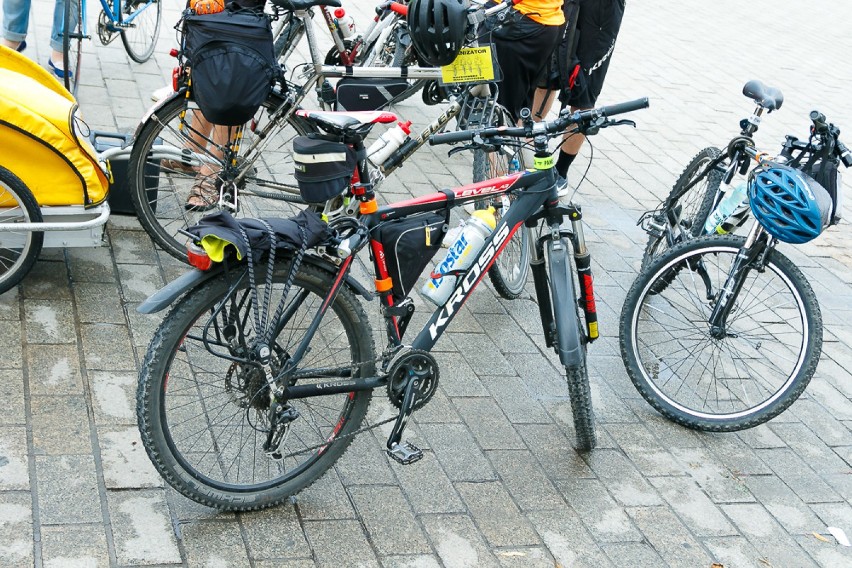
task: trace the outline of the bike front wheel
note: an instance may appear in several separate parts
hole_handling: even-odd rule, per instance
[[[507,300],[516,299],[523,293],[529,271],[529,249],[532,238],[530,229],[523,225],[513,235],[488,272],[489,279],[499,295]],[[487,153],[480,150],[474,150],[473,167],[473,182],[478,182],[497,177],[516,171],[523,171],[525,167],[523,153],[520,149],[506,147],[495,152]],[[477,208],[486,208],[489,204],[495,208],[495,216],[499,220],[514,200],[514,196],[503,196],[495,200],[477,203]]]
[[[312,126],[294,114],[277,112],[282,104],[271,98],[259,109],[251,123],[239,129],[209,125],[195,103],[182,92],[174,95],[152,113],[140,131],[133,146],[128,166],[129,190],[141,224],[156,243],[175,258],[186,262],[185,236],[179,231],[197,223],[203,216],[225,209],[237,217],[290,217],[305,207],[294,178],[295,166],[292,160],[292,142],[295,137],[313,131]],[[231,143],[235,160],[226,161],[225,147]],[[219,196],[228,193],[229,199],[220,202]]]
[[[189,292],[175,305],[154,335],[142,366],[137,396],[137,412],[142,441],[156,469],[178,492],[200,503],[223,510],[253,510],[274,506],[316,481],[345,451],[366,415],[372,392],[365,390],[270,402],[270,390],[263,370],[249,361],[257,340],[252,313],[256,307],[244,278],[231,289],[225,277],[216,278]],[[374,347],[366,315],[351,291],[342,287],[315,332],[306,353],[286,375],[286,386],[323,384],[324,388],[374,374]],[[304,263],[293,281],[284,307],[282,324],[269,343],[273,377],[287,367],[332,284],[334,275]],[[290,418],[278,443],[266,448],[270,427],[270,407],[273,403],[289,411]],[[284,265],[275,272],[271,307],[276,308],[290,267]],[[258,286],[261,295],[266,286]]]
[[[82,0],[66,0],[65,5],[63,27],[63,64],[65,71],[65,76],[63,80],[65,88],[76,97],[80,78],[82,49],[84,20],[82,10]]]
[[[694,181],[703,172],[707,165],[721,155],[721,151],[714,147],[708,147],[701,150],[689,163],[679,177],[665,201],[658,221],[666,227],[662,235],[651,234],[646,245],[641,266],[642,271],[655,258],[664,252],[673,244],[702,235],[704,231],[704,225],[710,214],[722,181],[722,173],[718,170],[712,170],[686,191],[685,186]]]
[[[629,375],[641,395],[668,419],[690,428],[707,431],[733,431],[752,427],[768,421],[788,408],[802,393],[815,372],[822,346],[822,323],[820,310],[814,292],[799,269],[778,250],[770,250],[764,267],[754,267],[749,270],[734,303],[722,334],[711,332],[709,318],[728,277],[733,262],[746,240],[736,236],[707,236],[681,243],[651,263],[633,284],[626,297],[620,320],[620,340],[622,357]]]
[[[124,0],[120,13],[121,39],[127,53],[135,62],[142,63],[148,60],[153,54],[159,35],[162,17],[162,0]]]
[[[587,364],[587,337],[583,327],[574,277],[575,271],[568,251],[570,247],[563,241],[562,246],[557,248],[553,242],[547,243],[547,261],[553,318],[555,326],[555,344],[561,361],[565,367],[577,449],[581,451],[591,451],[596,445],[596,432]]]

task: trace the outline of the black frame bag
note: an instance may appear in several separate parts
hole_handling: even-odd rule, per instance
[[[343,78],[336,84],[336,103],[335,110],[354,111],[370,111],[383,109],[393,100],[410,87],[407,81],[402,78],[377,79],[371,78]]]
[[[395,220],[384,223],[374,229],[374,238],[382,243],[388,272],[393,284],[392,296],[396,304],[411,293],[413,287],[424,268],[428,265],[440,247],[448,228],[447,216],[442,213],[425,213],[403,219]]]
[[[234,10],[232,6],[219,13],[201,15],[188,14],[184,18],[183,28],[184,38],[184,54],[189,63],[190,71],[190,86],[193,98],[208,121],[218,125],[237,126],[250,120],[267,97],[280,72],[274,53],[273,41],[269,18],[261,12],[243,9]]]

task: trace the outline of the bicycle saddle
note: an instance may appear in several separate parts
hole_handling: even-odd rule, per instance
[[[322,129],[328,132],[342,133],[346,131],[354,132],[367,125],[391,123],[397,121],[398,117],[394,113],[382,111],[359,111],[343,112],[298,110],[296,114],[303,117],[312,122]]]
[[[304,10],[317,5],[323,5],[331,7],[342,7],[341,0],[271,0],[272,4],[285,10],[291,11]]]
[[[750,80],[743,86],[743,94],[748,97],[756,101],[758,105],[768,110],[778,110],[782,106],[784,99],[782,92],[776,88],[770,87],[758,80]]]

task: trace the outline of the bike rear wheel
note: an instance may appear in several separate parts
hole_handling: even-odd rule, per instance
[[[345,452],[366,415],[372,392],[368,390],[278,401],[297,412],[277,450],[280,456],[269,455],[263,448],[269,428],[270,393],[263,371],[245,362],[257,336],[251,313],[254,308],[244,277],[231,297],[225,276],[207,282],[184,296],[165,318],[151,341],[140,375],[137,397],[137,413],[143,443],[156,469],[178,492],[200,503],[223,510],[253,510],[274,506],[316,481]],[[374,375],[374,347],[366,315],[352,292],[343,286],[320,323],[307,352],[290,378],[287,385],[328,384]],[[270,342],[273,375],[286,366],[333,283],[333,274],[303,263],[289,291],[283,327]],[[276,307],[290,266],[276,267],[272,309]],[[228,297],[223,310],[214,314],[215,308]],[[205,338],[213,354],[204,345]]]
[[[63,25],[63,65],[66,72],[63,80],[65,88],[76,97],[80,78],[82,54],[82,42],[84,38],[83,30],[84,22],[82,10],[82,0],[66,0]]]
[[[709,163],[721,155],[721,151],[714,147],[708,147],[701,150],[689,163],[679,177],[664,203],[660,221],[666,227],[665,231],[673,234],[650,235],[644,251],[641,268],[644,269],[651,261],[669,248],[669,235],[674,240],[674,244],[703,234],[705,223],[711,212],[723,178],[722,173],[717,170],[713,170],[685,192],[684,188],[706,168]],[[676,226],[672,227],[672,220]]]
[[[529,274],[529,248],[532,237],[529,227],[522,226],[513,235],[488,272],[489,279],[500,296],[509,300],[518,298],[523,292]],[[474,150],[473,167],[473,183],[483,181],[525,169],[523,153],[520,149],[505,147],[495,152],[489,153],[478,150]],[[477,208],[485,208],[490,205],[496,209],[495,217],[499,220],[514,200],[514,196],[503,196],[496,199],[477,203]],[[509,124],[507,114],[501,112],[504,116],[494,124]]]
[[[42,249],[44,232],[22,231],[0,231],[0,295],[16,286],[31,269]],[[41,222],[42,218],[39,207],[33,194],[19,178],[9,170],[0,166],[0,223],[7,224]]]
[[[242,128],[235,163],[226,163],[221,147],[211,143],[216,131],[202,132],[203,117],[194,102],[182,92],[174,95],[149,117],[136,138],[128,166],[129,188],[140,222],[155,242],[175,258],[186,262],[185,237],[179,231],[197,223],[201,217],[225,209],[237,217],[289,217],[307,206],[299,195],[291,149],[294,137],[314,131],[311,124],[292,114],[285,120],[275,113],[283,103],[271,97],[258,111],[250,124]],[[236,207],[218,204],[219,191],[224,188],[236,197]],[[198,196],[203,194],[207,198],[201,201]]]
[[[780,414],[799,397],[815,372],[822,346],[822,319],[814,292],[799,269],[777,250],[771,250],[764,269],[753,268],[749,271],[727,319],[725,336],[712,336],[708,320],[731,267],[745,240],[736,236],[709,236],[690,240],[675,247],[650,264],[634,283],[627,295],[621,316],[620,329],[621,352],[627,371],[640,394],[656,409],[669,419],[690,428],[708,431],[734,431],[759,425]],[[711,284],[709,297],[706,282]]]
[[[123,0],[119,16],[121,27],[121,39],[127,53],[135,62],[142,63],[146,61],[152,56],[158,39],[162,16],[162,0]]]

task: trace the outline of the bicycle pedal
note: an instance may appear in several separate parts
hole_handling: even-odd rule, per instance
[[[416,462],[423,458],[424,452],[409,442],[404,442],[402,443],[395,443],[391,448],[386,450],[387,454],[397,462],[403,465],[408,465]]]

